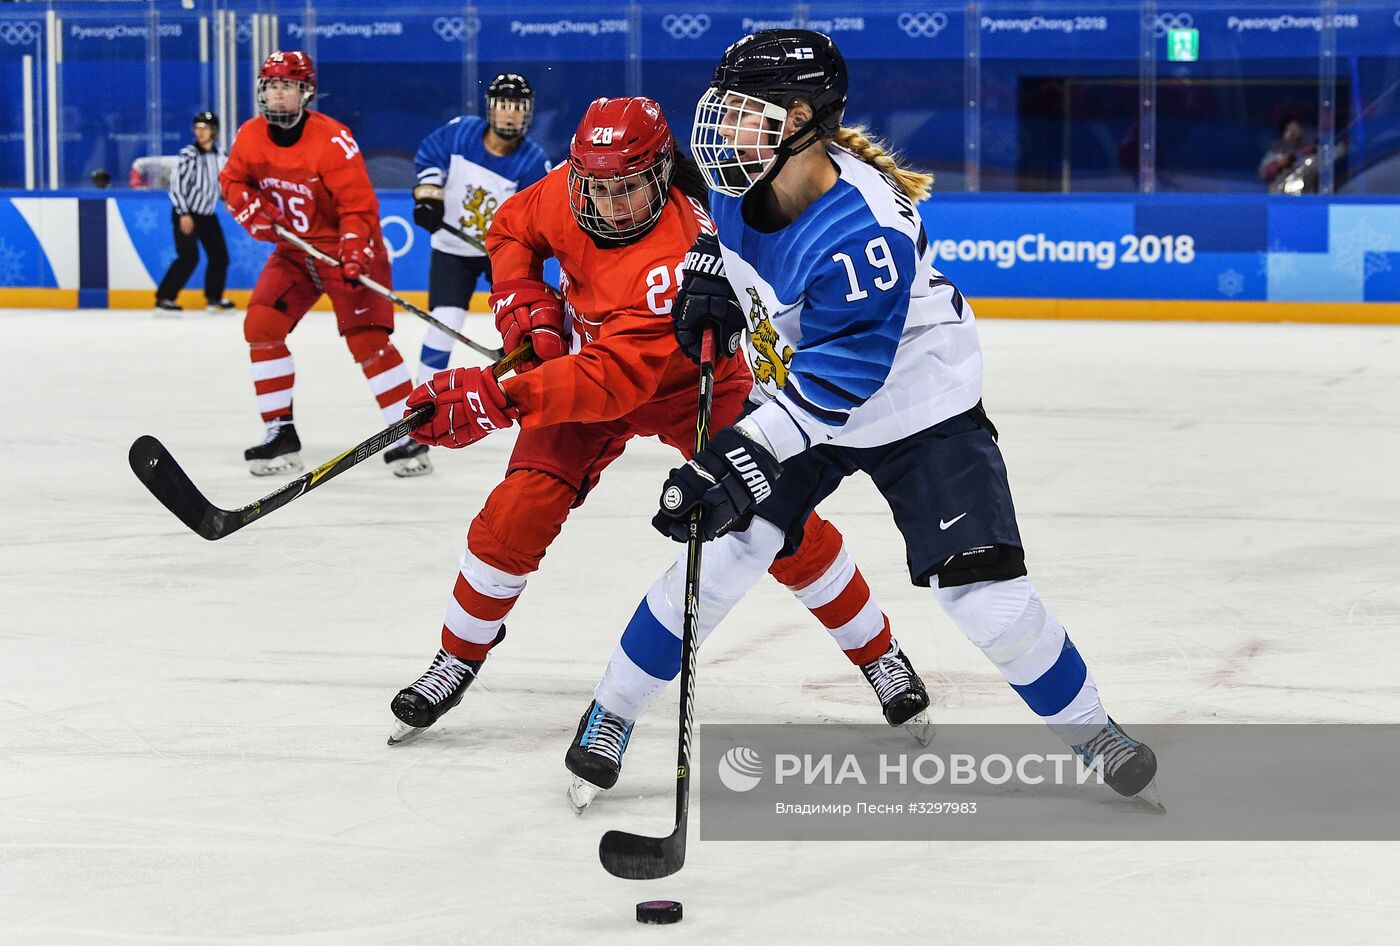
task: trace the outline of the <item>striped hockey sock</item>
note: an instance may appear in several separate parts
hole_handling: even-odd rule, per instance
[[[392,424],[402,418],[406,400],[413,386],[402,357],[396,348],[391,345],[375,353],[360,363],[366,379],[386,422]]]
[[[294,361],[285,342],[258,342],[250,344],[251,373],[254,384],[258,408],[265,425],[277,420],[287,421],[291,419],[294,381],[295,377]]]
[[[441,632],[442,649],[461,660],[483,660],[498,638],[506,617],[526,585],[527,577],[509,574],[483,562],[468,547],[464,551]]]

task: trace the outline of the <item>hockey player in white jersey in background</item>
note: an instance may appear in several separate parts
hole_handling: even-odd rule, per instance
[[[429,282],[429,306],[434,317],[459,332],[480,275],[491,281],[490,264],[485,248],[485,235],[498,207],[509,197],[544,177],[550,168],[547,155],[536,142],[525,136],[533,117],[534,93],[526,78],[516,73],[500,73],[489,83],[486,94],[487,117],[458,116],[432,132],[422,141],[415,157],[418,184],[414,189],[414,222],[432,234]],[[454,339],[430,325],[424,337],[415,381],[421,384],[448,367]]]
[[[1102,760],[1105,781],[1121,795],[1155,799],[1156,757],[1107,717],[1094,679],[1056,616],[1043,604],[1029,578],[996,431],[981,407],[982,357],[970,305],[933,264],[916,201],[926,198],[932,178],[904,170],[860,130],[841,127],[848,82],[845,61],[827,35],[793,29],[757,32],[727,49],[697,110],[691,153],[707,176],[719,242],[701,237],[687,259],[687,273],[671,314],[681,348],[698,361],[701,332],[717,331],[721,358],[741,345],[755,377],[753,409],[667,478],[653,525],[677,541],[686,541],[691,510],[700,509],[707,546],[701,572],[700,639],[779,556],[790,553],[794,527],[849,474],[865,472],[885,498],[904,539],[912,582],[924,586],[1034,712],[1087,762]],[[597,706],[633,721],[668,682],[643,673],[619,645],[595,693]],[[648,606],[671,610],[652,626],[682,628],[685,553],[645,596]]]

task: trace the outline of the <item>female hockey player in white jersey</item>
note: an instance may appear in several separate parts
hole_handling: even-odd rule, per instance
[[[654,526],[678,541],[686,540],[691,511],[700,508],[706,547],[701,575],[701,640],[778,556],[790,553],[794,527],[850,473],[865,471],[886,499],[904,539],[912,582],[927,588],[967,637],[982,650],[1032,710],[1087,761],[1102,759],[1105,781],[1120,794],[1155,798],[1156,757],[1108,718],[1083,659],[1027,577],[1023,551],[995,429],[981,408],[982,359],[970,305],[935,268],[915,202],[926,197],[932,178],[904,170],[859,130],[841,127],[848,81],[843,58],[827,35],[792,29],[758,32],[729,47],[697,109],[691,151],[708,178],[718,238],[696,242],[672,314],[680,347],[698,361],[701,332],[717,331],[722,355],[742,346],[755,376],[754,408],[666,480]],[[596,691],[596,705],[630,725],[668,681],[645,674],[618,647]],[[682,628],[685,554],[649,591],[644,604],[663,612],[650,628]]]

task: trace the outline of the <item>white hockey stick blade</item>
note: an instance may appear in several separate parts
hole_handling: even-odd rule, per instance
[[[602,789],[575,775],[571,781],[566,793],[570,805],[576,815],[581,815],[589,806]]]

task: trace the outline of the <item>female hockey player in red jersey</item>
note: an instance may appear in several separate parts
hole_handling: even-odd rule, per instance
[[[394,325],[392,303],[355,281],[361,273],[388,287],[392,277],[380,230],[378,202],[354,137],[341,122],[306,108],[316,92],[316,74],[309,56],[297,50],[269,55],[258,75],[256,98],[259,115],[243,124],[219,180],[223,196],[236,220],[255,238],[277,244],[253,291],[244,323],[258,405],[267,431],[263,442],[245,451],[245,458],[255,476],[301,470],[300,441],[293,425],[294,364],[286,339],[322,293],[330,297],[340,332],[388,423],[399,419],[412,384],[401,355],[388,339]],[[396,475],[405,476],[429,472],[426,447],[406,439],[386,452],[385,458]],[[279,238],[273,225],[281,225],[315,247],[342,261],[339,267],[316,261]]]
[[[412,435],[423,443],[460,448],[517,422],[522,426],[505,476],[471,524],[441,636],[441,646],[428,671],[391,701],[398,722],[391,745],[431,725],[460,701],[493,646],[504,637],[504,620],[564,522],[632,437],[655,435],[688,457],[693,446],[698,370],[677,347],[669,315],[683,258],[700,233],[713,233],[697,169],[680,153],[658,105],[647,98],[598,99],[589,106],[571,142],[570,161],[501,205],[486,238],[495,280],[491,303],[509,351],[529,336],[538,360],[527,370],[498,383],[487,367],[442,371],[412,392],[407,405],[436,404],[433,420]],[[929,702],[922,684],[890,636],[889,626],[834,527],[812,515],[798,552],[771,571],[807,605],[872,683],[891,726],[920,715]],[[579,809],[616,780],[631,721],[595,704],[584,715],[566,763],[576,777],[570,796]],[[737,419],[753,382],[741,359],[728,359],[716,372],[713,415],[718,425]],[[675,646],[634,647],[626,636],[619,650],[636,675],[669,679],[679,668],[680,624],[668,630]],[[544,259],[560,260],[562,300],[541,280]],[[727,611],[732,602],[704,602]]]

